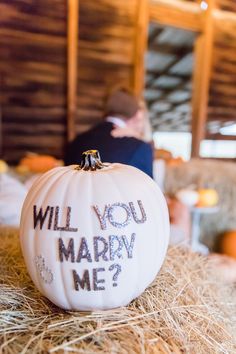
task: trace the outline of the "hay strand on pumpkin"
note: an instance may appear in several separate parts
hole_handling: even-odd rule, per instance
[[[170,248],[165,262],[160,273],[153,284],[147,289],[145,293],[126,307],[113,310],[88,313],[63,311],[52,304],[37,292],[26,271],[18,242],[18,231],[14,229],[0,229],[0,280],[1,284],[0,293],[0,351],[7,354],[22,353],[143,353],[153,354],[183,353],[236,353],[236,297],[232,289],[219,284],[208,260],[181,248]]]

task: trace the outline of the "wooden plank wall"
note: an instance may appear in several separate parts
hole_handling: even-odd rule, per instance
[[[0,50],[1,96],[3,127],[3,157],[12,162],[16,162],[27,151],[52,154],[58,157],[62,156],[65,141],[66,115],[66,2],[61,0],[42,0],[38,1],[16,0],[1,0],[0,9],[1,22],[0,33]]]
[[[236,12],[236,1],[234,0],[216,0],[216,4],[221,10],[228,11]]]
[[[223,13],[223,17],[217,16],[215,20],[214,29],[214,39],[213,54],[212,69],[210,79],[210,86],[208,110],[208,122],[215,122],[217,128],[217,121],[232,124],[236,122],[236,93],[235,89],[236,85],[236,14],[226,17]]]
[[[137,15],[136,13],[139,0],[104,0],[94,1],[81,1],[79,17],[80,18],[79,31],[78,81],[77,111],[76,122],[77,132],[82,132],[92,125],[102,120],[103,116],[104,101],[107,93],[110,89],[116,85],[123,85],[132,87],[134,64],[135,26]]]
[[[3,119],[3,157],[12,162],[16,162],[27,151],[52,154],[61,159],[66,141],[66,122],[67,86],[66,82],[67,64],[66,52],[67,48],[67,5],[66,0],[10,0],[1,0],[0,9],[1,22],[0,33],[0,60],[2,115]],[[107,91],[115,85],[123,85],[133,87],[134,79],[136,35],[135,31],[138,17],[139,0],[90,0],[80,1],[79,15],[78,62],[76,126],[76,132],[81,132],[102,120],[104,101]]]

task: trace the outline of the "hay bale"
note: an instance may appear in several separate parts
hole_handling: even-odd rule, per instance
[[[145,293],[126,307],[113,310],[87,313],[65,311],[58,308],[41,296],[32,283],[26,271],[19,246],[18,233],[16,229],[1,229],[0,234],[0,350],[3,354],[25,353],[128,353],[146,353],[150,354],[185,353],[197,354],[236,353],[236,298],[231,289],[220,285],[215,278],[210,265],[207,259],[180,248],[170,248],[164,265],[159,275]]]
[[[201,226],[201,239],[209,248],[214,249],[218,235],[225,231],[232,229],[236,229],[236,164],[234,163],[213,160],[193,159],[188,162],[175,167],[169,167],[167,170],[165,184],[165,190],[167,194],[174,195],[180,189],[184,188],[190,185],[194,185],[198,188],[215,188],[219,195],[219,212],[215,214],[203,216]]]

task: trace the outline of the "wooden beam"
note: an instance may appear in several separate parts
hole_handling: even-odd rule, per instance
[[[183,50],[182,53],[184,53],[182,58],[180,60],[180,57],[176,57],[170,64],[166,66],[164,70],[163,70],[151,80],[148,86],[149,88],[153,88],[156,80],[160,77],[163,76],[172,76],[171,72],[170,72],[172,67],[173,67],[182,59],[190,53],[192,52],[192,49],[190,48],[186,49],[188,50]]]
[[[149,3],[149,9],[150,21],[158,22],[163,25],[176,27],[179,28],[196,32],[200,32],[204,26],[204,19],[205,15],[201,9],[199,4],[197,3],[180,0],[151,0]]]
[[[178,78],[186,81],[191,79],[191,76],[193,76],[189,74],[173,73],[168,73],[167,76],[175,78]],[[162,76],[162,72],[160,70],[160,72],[153,70],[147,70],[147,74],[150,74],[151,76],[155,76],[156,79]],[[150,77],[150,82],[153,78]]]
[[[235,118],[236,116],[236,102],[234,107],[223,107],[218,104],[218,105],[208,107],[208,115],[212,116],[212,120],[215,114],[216,115],[234,115]]]
[[[173,45],[165,44],[153,43],[153,42],[149,44],[148,50],[163,54],[172,55],[176,56],[180,58],[183,57],[189,53],[193,51],[193,50],[192,46],[188,46],[174,47]]]
[[[72,140],[75,136],[75,125],[76,103],[77,81],[77,51],[78,41],[79,7],[79,0],[68,0],[67,3],[68,7],[67,32],[67,38],[68,42],[67,51],[67,104],[67,139],[68,141]]]
[[[0,73],[0,160],[3,156],[3,132],[2,115],[2,76]]]
[[[134,92],[137,96],[141,96],[143,92],[144,87],[145,69],[144,58],[144,54],[146,50],[148,38],[148,33],[147,35],[148,27],[148,0],[136,0],[137,5],[136,28],[135,34],[134,57],[133,59],[134,61],[133,88]]]
[[[205,26],[202,33],[197,39],[195,45],[195,64],[193,76],[193,86],[192,109],[192,157],[198,157],[200,152],[200,142],[204,139],[205,133],[205,128],[207,117],[207,113],[209,94],[210,77],[212,65],[213,37],[213,24],[214,24],[212,12],[214,9],[214,0],[208,0],[208,8],[206,12],[206,17]]]
[[[233,35],[235,38],[236,34],[236,13],[234,12],[223,11],[218,9],[214,9],[213,11],[213,15],[216,27],[216,29],[221,35],[225,35],[227,34],[232,37]]]
[[[0,105],[0,159],[2,158],[3,152],[3,131],[2,124],[3,126],[2,121],[2,110]]]
[[[208,140],[220,140],[235,141],[236,137],[235,135],[225,135],[218,133],[213,134],[209,133],[207,133],[205,139]]]
[[[151,43],[162,33],[164,29],[159,27],[157,27],[153,32],[150,36],[149,34],[148,41],[148,47],[150,47]]]

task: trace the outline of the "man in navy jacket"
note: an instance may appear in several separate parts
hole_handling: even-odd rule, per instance
[[[152,177],[153,154],[151,145],[141,140],[134,137],[127,137],[117,138],[112,136],[112,130],[116,127],[125,128],[125,127],[139,130],[143,128],[143,115],[140,109],[138,101],[133,95],[125,91],[120,90],[112,93],[106,103],[105,116],[105,120],[101,123],[88,131],[77,136],[68,146],[65,157],[65,164],[79,164],[81,159],[82,153],[87,150],[94,149],[98,150],[103,162],[117,162],[133,166],[140,169],[151,177]]]

